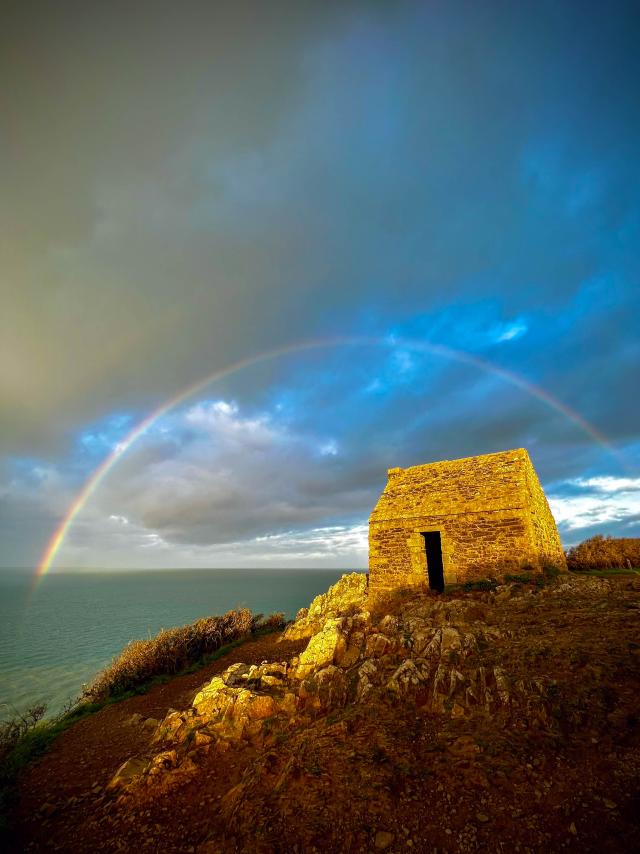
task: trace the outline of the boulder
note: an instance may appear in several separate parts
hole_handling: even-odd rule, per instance
[[[412,659],[406,659],[396,670],[388,681],[386,686],[388,690],[401,695],[414,691],[424,682],[424,677]]]
[[[192,704],[199,715],[211,715],[220,708],[222,698],[226,695],[227,685],[224,679],[220,676],[214,676],[209,683],[202,687],[195,697]]]
[[[345,633],[345,618],[333,618],[327,620],[320,631],[311,637],[306,648],[300,655],[296,675],[297,679],[303,679],[312,673],[323,668],[339,659],[347,651],[347,637]]]
[[[358,678],[356,692],[356,701],[360,702],[364,700],[377,684],[380,676],[377,665],[372,659],[366,659],[358,670]]]
[[[385,634],[379,633],[374,633],[368,637],[367,641],[365,654],[367,658],[379,658],[385,655],[389,651],[392,644],[389,638]]]
[[[365,636],[362,631],[352,632],[349,637],[348,644],[344,651],[340,650],[337,654],[336,658],[336,662],[342,669],[347,669],[353,666],[360,658],[363,651]]]

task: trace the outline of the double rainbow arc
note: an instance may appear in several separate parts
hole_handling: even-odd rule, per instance
[[[343,346],[401,348],[434,355],[463,364],[469,365],[499,378],[539,400],[570,420],[594,441],[613,455],[626,467],[622,457],[601,432],[582,417],[545,390],[533,384],[521,376],[478,356],[444,345],[418,340],[395,338],[391,340],[384,338],[347,336],[304,341],[266,351],[260,354],[242,359],[209,374],[188,386],[153,410],[146,418],[136,425],[92,473],[70,506],[48,543],[36,569],[36,582],[48,573],[76,517],[118,461],[155,422],[172,409],[215,382],[257,364],[295,353],[319,349],[328,349]]]

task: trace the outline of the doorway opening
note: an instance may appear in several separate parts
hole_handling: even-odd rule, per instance
[[[439,531],[433,531],[429,532],[422,532],[425,543],[427,570],[430,589],[440,592],[444,592],[444,580],[441,535]]]

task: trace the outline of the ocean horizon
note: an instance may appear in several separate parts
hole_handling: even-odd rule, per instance
[[[35,703],[46,702],[48,716],[54,715],[79,696],[82,687],[113,659],[129,641],[153,636],[161,630],[189,623],[201,617],[222,614],[234,608],[248,607],[255,613],[283,612],[288,620],[348,571],[366,572],[362,569],[297,569],[287,568],[114,570],[82,569],[57,570],[34,583],[34,573],[18,568],[1,568],[0,573],[0,720]]]

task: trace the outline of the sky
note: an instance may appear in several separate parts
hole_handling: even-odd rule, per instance
[[[0,566],[33,569],[89,479],[111,454],[115,461],[75,516],[55,556],[53,568],[274,567],[364,567],[367,559],[367,520],[390,468],[520,447],[528,448],[567,546],[596,533],[640,537],[640,102],[640,16],[635,2],[238,2],[39,3],[7,0],[0,38]],[[163,411],[134,442],[126,438],[158,408]]]

